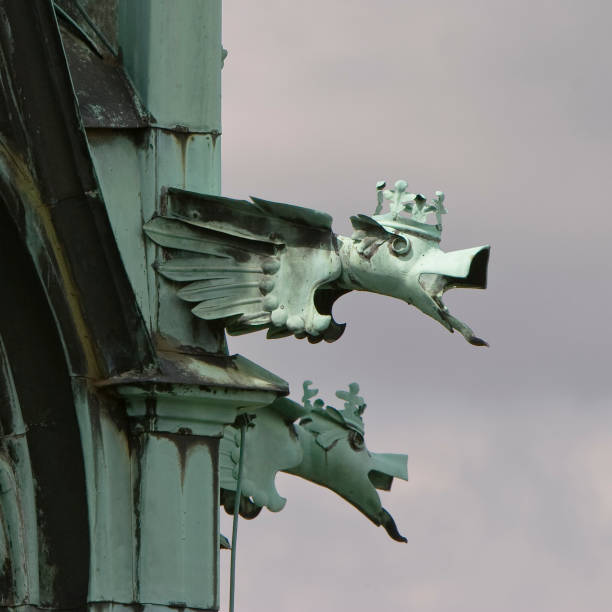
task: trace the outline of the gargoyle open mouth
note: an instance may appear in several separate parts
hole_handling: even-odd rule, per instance
[[[443,294],[451,288],[472,288],[485,289],[487,282],[487,269],[490,247],[486,246],[476,250],[469,254],[470,258],[468,273],[462,276],[455,276],[450,274],[432,273],[423,273],[419,275],[419,283],[426,294],[430,297],[434,304],[437,312],[435,317],[451,332],[455,330],[461,333],[470,344],[478,346],[488,346],[487,342],[476,336],[470,327],[452,315],[442,301]],[[452,257],[455,253],[448,253]],[[455,252],[458,256],[460,252]]]

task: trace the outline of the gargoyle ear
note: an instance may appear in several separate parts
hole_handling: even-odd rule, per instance
[[[353,228],[358,232],[365,232],[366,235],[379,237],[385,239],[389,237],[389,232],[375,220],[372,217],[362,214],[350,217]]]

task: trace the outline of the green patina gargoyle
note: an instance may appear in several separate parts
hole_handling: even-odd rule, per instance
[[[456,287],[485,288],[489,248],[485,246],[445,253],[439,249],[444,196],[440,191],[429,205],[421,194],[408,193],[406,181],[397,181],[394,189],[385,189],[384,183],[378,183],[378,205],[374,216],[359,215],[350,218],[355,232],[351,238],[333,234],[329,215],[309,209],[252,198],[253,202],[196,194],[175,189],[168,190],[161,215],[144,225],[146,235],[167,250],[155,267],[162,276],[179,284],[178,295],[183,300],[197,303],[191,311],[198,317],[208,320],[224,320],[227,332],[234,335],[267,328],[269,339],[293,335],[313,342],[337,340],[345,327],[332,320],[331,311],[335,299],[351,290],[369,291],[395,297],[415,306],[451,331],[457,330],[473,345],[486,345],[468,326],[451,315],[442,301],[443,292]],[[384,198],[390,200],[390,213],[380,214]],[[435,223],[426,222],[430,215]]]
[[[366,405],[358,394],[359,386],[355,383],[349,384],[349,391],[338,391],[335,396],[346,401],[343,410],[324,405],[322,400],[310,401],[319,391],[309,389],[310,381],[305,381],[302,405],[285,398],[279,399],[263,409],[259,409],[245,436],[244,463],[241,487],[240,514],[248,518],[254,518],[264,506],[275,512],[283,508],[286,501],[277,491],[274,482],[277,472],[284,471],[331,489],[357,508],[375,524],[383,526],[392,539],[403,542],[407,541],[398,531],[393,518],[382,506],[376,489],[389,490],[394,477],[407,480],[407,455],[370,453],[365,444],[362,415]],[[236,429],[228,426],[220,446],[220,475],[221,501],[228,512],[233,513],[240,448],[240,436]]]

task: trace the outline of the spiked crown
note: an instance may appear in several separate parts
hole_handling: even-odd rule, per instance
[[[436,190],[436,196],[429,204],[423,195],[419,193],[411,193],[407,191],[407,182],[399,179],[395,184],[393,189],[386,189],[385,181],[379,181],[376,186],[378,203],[372,218],[380,225],[391,231],[396,230],[410,233],[414,233],[439,242],[442,230],[442,215],[447,212],[444,206],[444,193]],[[389,200],[390,213],[381,214],[384,200]],[[429,213],[433,213],[437,219],[435,224],[427,223],[427,217]]]

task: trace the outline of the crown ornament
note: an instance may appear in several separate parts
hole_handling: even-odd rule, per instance
[[[362,416],[366,406],[364,399],[358,395],[360,387],[357,383],[353,382],[348,385],[348,391],[340,390],[336,391],[336,397],[344,401],[344,410],[339,410],[332,406],[326,404],[320,397],[313,402],[309,401],[318,395],[319,390],[310,388],[312,381],[306,380],[303,384],[303,394],[302,401],[303,405],[309,412],[312,411],[333,421],[347,429],[354,431],[363,436],[364,434],[364,426]]]
[[[435,191],[436,197],[428,203],[424,195],[420,193],[412,193],[407,191],[408,185],[405,180],[398,180],[392,189],[387,189],[385,180],[376,183],[377,197],[377,205],[373,217],[381,226],[394,230],[406,231],[419,234],[439,241],[442,230],[442,215],[447,213],[444,203],[445,196],[442,191]],[[389,202],[390,213],[382,214],[384,199]],[[436,224],[426,223],[429,213],[435,214]]]

